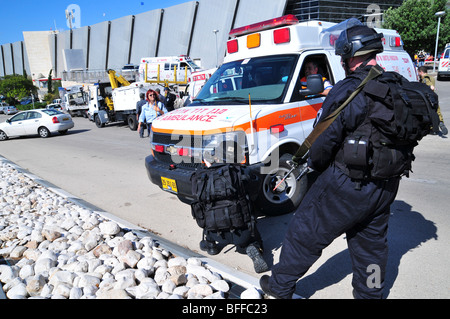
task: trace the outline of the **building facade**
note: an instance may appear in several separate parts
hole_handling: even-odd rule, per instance
[[[286,11],[295,15],[300,21],[311,20],[322,20],[332,22],[340,22],[353,17],[370,24],[382,21],[382,13],[391,7],[399,7],[403,2],[403,0],[378,0],[376,1],[352,0],[288,0]]]
[[[351,17],[355,17],[372,26],[378,27],[382,18],[382,13],[390,7],[399,7],[403,0],[380,0],[372,2],[357,0],[257,0],[199,0],[190,1],[171,7],[146,12],[75,29],[57,32],[38,31],[24,33],[24,39],[14,43],[0,44],[0,76],[12,74],[27,74],[37,83],[46,79],[51,69],[54,78],[63,78],[69,72],[66,53],[70,50],[76,50],[83,53],[77,55],[81,60],[81,69],[91,72],[104,72],[110,68],[119,71],[127,64],[139,64],[141,58],[146,57],[187,55],[194,59],[200,60],[202,68],[211,68],[223,62],[229,31],[235,28],[287,14],[295,14],[300,21],[311,20],[320,20],[334,22],[340,22]]]

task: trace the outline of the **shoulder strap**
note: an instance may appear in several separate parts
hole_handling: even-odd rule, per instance
[[[355,97],[363,88],[367,82],[377,77],[383,73],[383,69],[379,65],[375,65],[370,69],[369,73],[365,79],[363,79],[356,89],[347,99],[344,103],[333,112],[324,119],[318,122],[311,133],[308,136],[299,148],[293,158],[304,159],[305,160],[310,148],[319,135],[328,128],[341,112]]]

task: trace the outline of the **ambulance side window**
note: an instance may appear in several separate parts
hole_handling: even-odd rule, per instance
[[[186,68],[189,70],[189,67],[187,63],[183,62],[181,62],[179,68],[184,71]]]
[[[300,74],[298,78],[291,98],[291,102],[304,100],[314,98],[320,97],[320,95],[310,96],[301,96],[299,91],[302,87],[307,88],[305,87],[306,81],[306,68],[308,64],[312,63],[317,66],[318,70],[317,74],[320,74],[326,79],[334,86],[334,81],[330,65],[327,58],[324,54],[315,54],[309,56],[304,59],[301,69]]]
[[[449,57],[450,49],[446,49],[448,50],[445,50],[444,57],[442,57],[448,59]]]

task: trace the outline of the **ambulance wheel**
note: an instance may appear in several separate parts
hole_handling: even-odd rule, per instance
[[[270,171],[270,173],[262,176],[262,183],[256,203],[260,211],[264,215],[275,216],[289,213],[293,211],[298,207],[306,192],[308,187],[307,177],[305,176],[298,181],[295,180],[299,173],[295,171],[292,173],[274,190],[275,186],[280,183],[280,182],[290,170],[291,166],[286,162],[292,159],[292,154],[283,154],[280,159],[278,166]]]

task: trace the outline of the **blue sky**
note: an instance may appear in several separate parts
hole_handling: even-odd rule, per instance
[[[23,41],[23,31],[40,31],[57,30],[63,31],[68,29],[65,13],[66,8],[71,4],[75,4],[80,7],[81,15],[80,17],[81,27],[91,25],[105,21],[112,20],[128,15],[138,14],[144,12],[156,9],[170,7],[182,3],[189,2],[190,0],[109,0],[110,1],[101,0],[0,0],[0,44],[11,43],[19,41]]]

